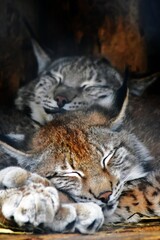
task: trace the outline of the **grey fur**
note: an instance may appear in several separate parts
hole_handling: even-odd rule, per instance
[[[40,47],[33,41],[33,47],[38,64],[39,71],[41,72],[36,79],[20,89],[15,102],[17,109],[24,111],[30,109],[32,119],[42,124],[52,120],[55,113],[60,112],[65,110],[69,111],[82,109],[86,109],[92,105],[96,104],[107,108],[111,108],[113,103],[115,91],[121,86],[122,78],[119,72],[114,68],[110,64],[105,58],[83,57],[65,57],[52,61]]]

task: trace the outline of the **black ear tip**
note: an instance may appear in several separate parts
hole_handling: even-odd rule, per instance
[[[129,68],[128,65],[125,69],[124,75],[123,82],[120,88],[117,90],[115,98],[115,105],[117,108],[118,113],[122,108],[123,106],[123,104],[127,96],[128,92],[128,84],[129,72]]]
[[[131,73],[130,68],[130,66],[128,65],[125,66],[124,75],[124,81],[127,85],[128,81],[128,80],[130,76],[130,71]]]

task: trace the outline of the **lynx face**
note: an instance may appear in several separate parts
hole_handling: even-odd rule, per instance
[[[145,176],[148,170],[150,157],[148,152],[142,144],[133,136],[124,131],[118,132],[113,132],[107,127],[95,127],[95,126],[88,128],[83,121],[80,116],[78,116],[86,128],[81,126],[81,128],[74,123],[74,127],[69,123],[64,126],[61,121],[57,127],[57,122],[53,122],[49,127],[44,130],[46,135],[51,134],[52,138],[52,143],[48,145],[48,139],[42,138],[43,131],[38,134],[34,140],[35,144],[36,144],[34,148],[38,150],[38,153],[42,148],[46,151],[42,153],[41,157],[47,160],[40,162],[33,167],[33,170],[51,180],[57,188],[67,193],[77,202],[82,202],[91,201],[104,206],[106,205],[113,209],[123,189],[124,184],[129,181],[135,179]]]
[[[32,119],[42,124],[52,120],[55,113],[84,109],[88,108],[95,104],[108,109],[112,107],[116,90],[121,86],[122,80],[121,75],[110,64],[106,59],[90,57],[66,57],[53,61],[42,57],[42,53],[37,54],[37,48],[34,47],[39,66],[44,65],[40,70],[41,71],[38,78],[20,89],[15,103],[18,109],[24,111],[29,109]]]

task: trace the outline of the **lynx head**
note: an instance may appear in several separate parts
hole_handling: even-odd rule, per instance
[[[15,102],[18,109],[21,110],[29,109],[31,112],[31,118],[42,124],[43,124],[53,119],[54,114],[58,112],[87,109],[96,104],[102,107],[111,108],[113,104],[115,96],[115,93],[122,84],[122,78],[119,72],[111,66],[107,59],[91,57],[66,57],[55,60],[51,60],[35,41],[33,41],[33,48],[38,64],[39,73],[37,79],[31,82],[19,90],[17,98]]]
[[[121,92],[117,91],[116,102],[113,104],[118,107],[109,111],[103,108],[95,106],[87,111],[67,112],[58,116],[53,121],[42,127],[34,137],[32,143],[32,150],[28,153],[21,152],[1,142],[1,151],[4,151],[17,159],[20,165],[47,178],[60,190],[67,194],[76,201],[81,202],[92,201],[104,207],[107,211],[115,209],[117,201],[123,189],[124,184],[131,180],[144,177],[150,169],[150,164],[152,159],[148,151],[138,139],[133,135],[123,130],[119,131],[116,130],[125,111],[127,98],[127,90],[125,82],[121,88]]]

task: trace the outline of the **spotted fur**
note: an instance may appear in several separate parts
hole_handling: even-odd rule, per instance
[[[117,204],[117,207],[113,215],[108,215],[108,211],[104,209],[105,221],[106,223],[115,222],[136,222],[140,221],[142,217],[153,217],[157,216],[160,217],[160,172],[159,170],[155,170],[150,173],[145,177],[144,178],[132,181],[126,184],[125,185],[122,193]]]

